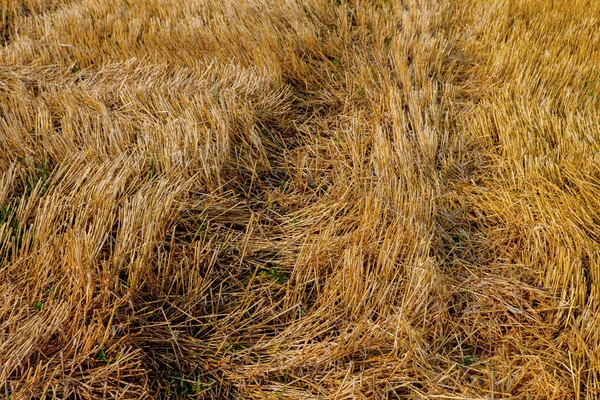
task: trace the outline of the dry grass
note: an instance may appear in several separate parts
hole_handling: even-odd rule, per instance
[[[119,398],[364,399],[405,398],[460,399],[596,399],[600,391],[600,2],[579,0],[337,0],[79,0],[0,0],[0,398]]]

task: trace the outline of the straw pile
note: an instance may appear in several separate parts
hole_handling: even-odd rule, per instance
[[[185,0],[1,0],[0,21],[0,399],[57,398],[373,399],[396,398],[492,399],[514,398],[595,399],[600,389],[600,2],[581,0]]]

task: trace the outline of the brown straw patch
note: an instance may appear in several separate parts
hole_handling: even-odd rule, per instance
[[[594,399],[600,396],[600,102],[600,3],[581,0],[452,0],[189,0],[108,1],[0,0],[0,399],[97,398],[381,399],[392,398],[471,399]]]

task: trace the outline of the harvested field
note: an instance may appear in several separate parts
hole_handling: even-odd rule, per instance
[[[0,0],[0,399],[600,399],[600,0]]]

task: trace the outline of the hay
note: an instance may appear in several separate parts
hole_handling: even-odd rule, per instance
[[[423,398],[466,399],[541,398],[597,398],[600,394],[600,146],[600,3],[587,1],[381,0],[146,0],[2,0],[0,20],[0,398],[196,398],[297,399]]]

